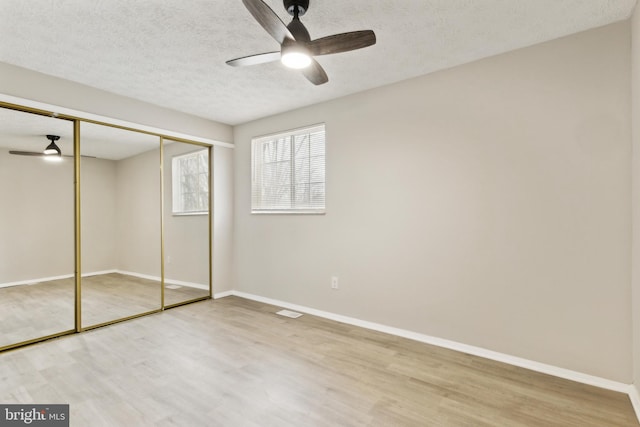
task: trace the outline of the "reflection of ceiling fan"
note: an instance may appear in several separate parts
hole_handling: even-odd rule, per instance
[[[370,46],[376,43],[376,35],[372,30],[357,31],[332,35],[313,40],[299,18],[305,14],[309,6],[309,0],[284,0],[285,9],[294,19],[286,26],[275,12],[262,0],[243,0],[244,5],[258,22],[281,46],[280,51],[276,51],[243,57],[227,61],[228,65],[241,66],[253,65],[280,60],[286,67],[300,69],[305,77],[316,86],[328,82],[326,72],[312,56],[332,54],[350,51]]]
[[[50,134],[45,136],[50,142],[50,143],[43,152],[21,151],[14,150],[10,150],[9,153],[15,155],[30,156],[43,157],[48,160],[59,160],[63,157],[74,157],[71,155],[62,155],[61,150],[55,142],[59,140],[61,136],[55,135],[50,135]],[[96,158],[93,156],[88,156],[83,155],[80,157]]]

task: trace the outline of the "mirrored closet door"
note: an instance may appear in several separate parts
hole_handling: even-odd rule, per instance
[[[7,104],[0,106],[0,300],[0,351],[58,336],[105,325],[211,297],[211,146],[194,142],[171,140],[158,135]]]
[[[82,277],[81,286],[82,328],[98,326],[161,309],[161,204],[160,137],[103,125],[82,122],[80,127],[81,179],[81,241]]]
[[[210,164],[211,148],[193,144],[164,139],[163,161],[164,179],[163,183],[164,275],[164,303],[166,307],[210,296],[211,283],[210,258],[210,175]]]
[[[75,295],[74,262],[74,153],[73,122],[0,107],[0,260],[0,349],[71,331],[75,328],[74,307]]]

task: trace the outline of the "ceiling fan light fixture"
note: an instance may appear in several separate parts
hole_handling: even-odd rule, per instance
[[[312,40],[308,31],[300,19],[308,10],[310,0],[283,0],[284,6],[288,13],[294,17],[287,26],[264,0],[241,0],[253,17],[281,46],[280,52],[275,51],[242,57],[226,61],[228,65],[236,67],[260,64],[280,60],[285,67],[301,70],[301,74],[314,85],[321,85],[329,81],[327,74],[322,67],[314,58],[319,55],[326,55],[351,51],[367,47],[376,44],[376,34],[371,30],[354,31],[336,34]]]
[[[56,156],[55,155],[59,156],[61,155],[61,151],[59,147],[54,143],[56,142],[51,142],[46,148],[43,153],[46,155]]]
[[[50,142],[50,143],[43,152],[45,160],[54,161],[58,161],[62,160],[61,150],[54,141],[60,140],[60,136],[56,135],[46,135],[46,137]]]
[[[311,63],[311,56],[309,50],[305,47],[299,44],[295,44],[283,45],[281,53],[281,61],[286,67],[296,69],[302,69],[308,67]]]

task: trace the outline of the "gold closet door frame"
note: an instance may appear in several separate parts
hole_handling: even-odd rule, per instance
[[[213,200],[214,196],[213,163],[213,146],[205,143],[127,126],[117,125],[36,108],[0,101],[0,108],[30,113],[73,122],[74,170],[74,238],[75,242],[74,253],[74,270],[75,279],[74,310],[75,328],[68,330],[0,347],[1,352],[68,335],[102,327],[156,313],[172,308],[195,302],[212,299],[213,293],[212,287],[213,275],[212,257],[213,253]],[[160,296],[161,300],[160,308],[146,312],[82,328],[82,306],[81,302],[82,288],[81,228],[81,204],[80,151],[81,141],[80,126],[81,122],[96,124],[155,136],[159,137],[160,151],[160,177],[161,205],[160,209],[161,265]],[[209,292],[207,296],[197,298],[165,306],[164,301],[164,171],[163,161],[164,157],[164,139],[208,148],[209,196],[209,219],[208,223],[209,251],[208,257],[209,267]]]

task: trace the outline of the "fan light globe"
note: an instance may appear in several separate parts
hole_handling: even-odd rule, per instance
[[[290,68],[296,69],[300,69],[305,68],[309,66],[311,62],[311,58],[307,54],[300,52],[289,52],[281,56],[281,62],[286,66]]]
[[[306,47],[302,45],[295,43],[288,44],[286,43],[282,45],[281,54],[281,62],[286,66],[290,68],[296,69],[300,69],[308,67],[311,63],[311,58],[310,53]]]

